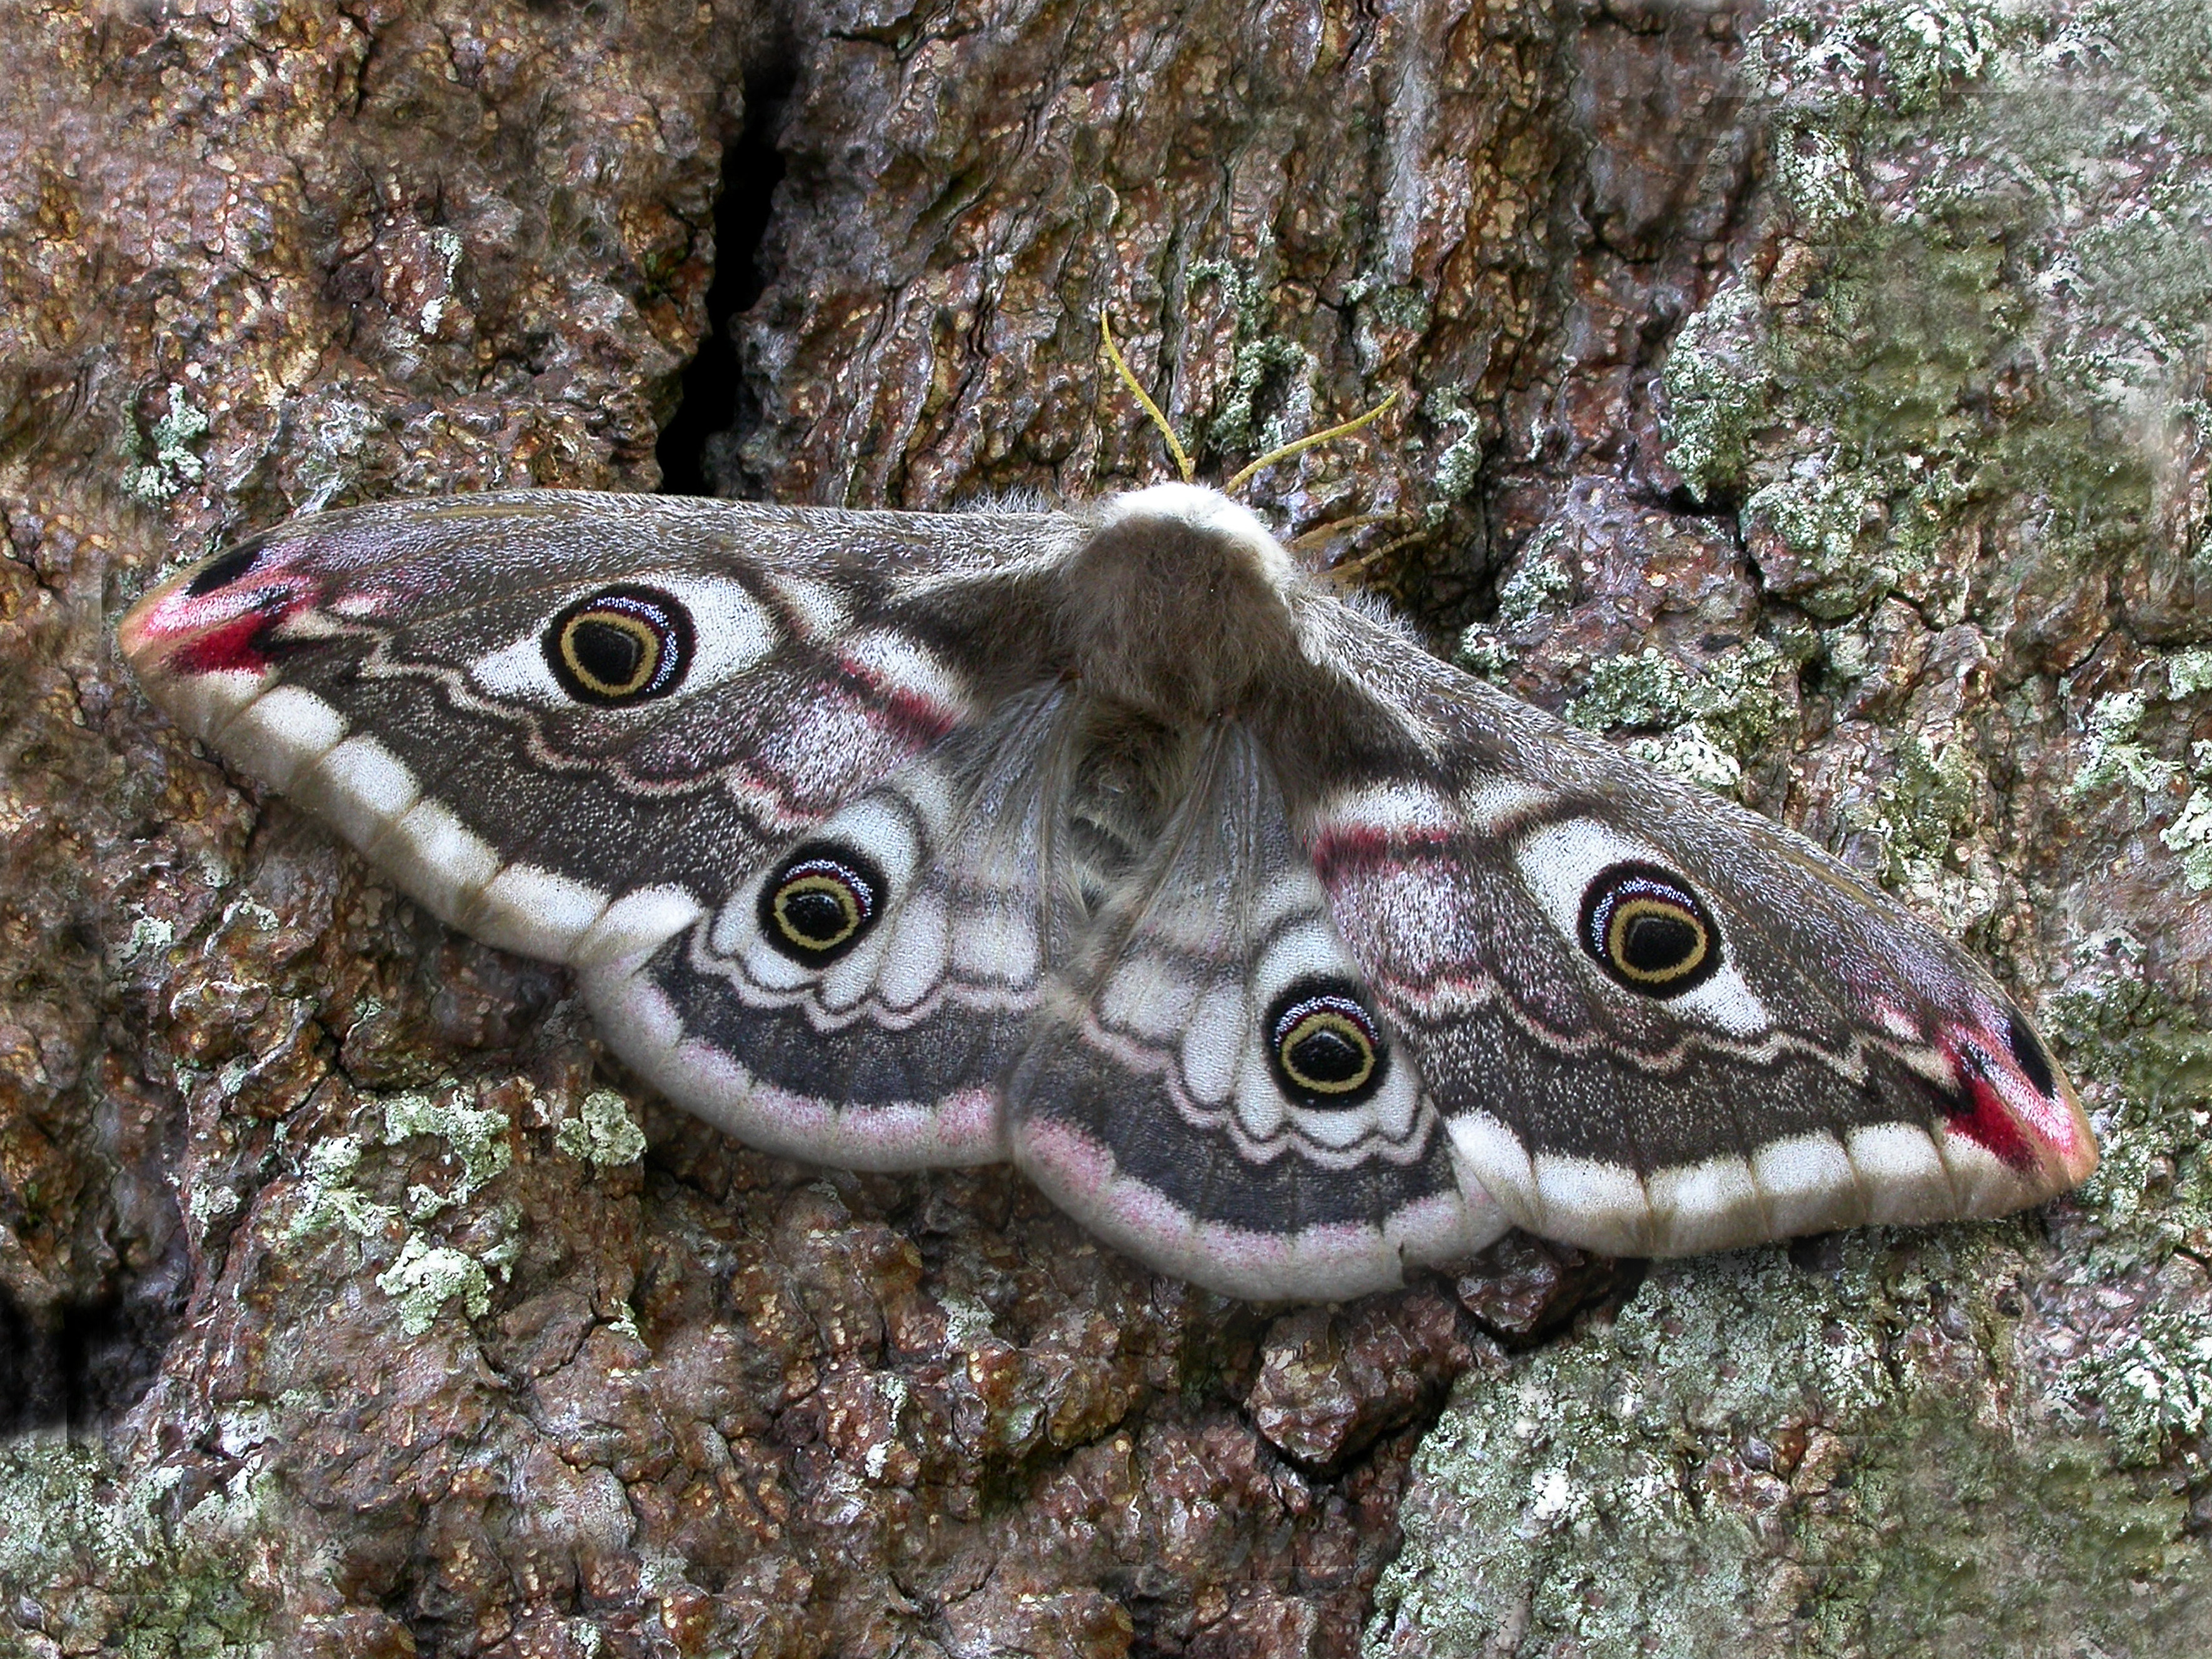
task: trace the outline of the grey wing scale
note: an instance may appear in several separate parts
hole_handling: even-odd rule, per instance
[[[436,915],[494,944],[573,965],[609,1044],[675,1101],[771,1151],[852,1167],[896,1168],[1012,1158],[1072,1214],[1149,1263],[1228,1292],[1261,1297],[1350,1297],[1477,1249],[1510,1225],[1618,1254],[1681,1253],[1866,1222],[2000,1213],[2080,1180],[2096,1152],[2076,1098],[2022,1016],[1969,957],[1798,838],[1469,679],[1311,582],[1255,519],[1212,493],[1174,484],[1118,498],[1095,514],[908,515],[538,491],[375,507],[303,520],[185,570],[133,607],[118,636],[157,702],[244,770],[316,812]]]
[[[532,492],[365,508],[307,520],[246,544],[149,597],[125,623],[122,641],[159,700],[243,769],[325,819],[439,916],[504,947],[580,963],[681,927],[687,906],[714,902],[738,872],[988,709],[1034,665],[1044,641],[1015,599],[996,603],[990,652],[961,651],[979,632],[945,617],[986,590],[1011,590],[1066,536],[1065,521],[1044,514],[975,520],[956,538],[910,515],[830,514],[643,498]],[[546,639],[555,621],[595,594],[649,595],[681,628],[678,681],[631,702],[580,705],[556,674]]]
[[[151,594],[125,622],[121,640],[159,700],[244,769],[324,818],[432,911],[494,944],[574,965],[610,1042],[684,1104],[795,1155],[869,1165],[972,1161],[1004,1155],[990,1082],[1038,982],[1034,783],[1003,761],[1041,710],[1006,690],[1042,679],[1043,624],[1023,590],[1066,542],[1069,521],[1051,514],[937,519],[533,492],[371,507],[309,520],[245,544]],[[869,931],[805,988],[799,963],[775,979],[742,936],[766,878],[809,839],[859,842],[862,863],[900,874]],[[880,960],[879,984],[857,998],[846,988]],[[720,1042],[756,1047],[745,1072]],[[842,1114],[825,1103],[849,1089],[860,1103]],[[599,681],[636,669],[639,686]]]

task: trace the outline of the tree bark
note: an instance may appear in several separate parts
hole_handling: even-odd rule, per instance
[[[2125,1652],[2212,1650],[2212,608],[2206,321],[2212,313],[2212,21],[2197,1],[1775,0],[1766,5],[1441,0],[861,4],[244,0],[125,7],[86,0],[0,16],[0,1653],[498,1656]],[[440,928],[278,799],[258,796],[151,711],[114,655],[113,618],[162,567],[313,507],[526,483],[938,509],[1009,490],[1073,501],[1167,476],[1165,456],[1099,356],[1101,311],[1208,477],[1399,394],[1374,428],[1260,473],[1247,497],[1467,667],[1809,833],[1983,951],[2050,1032],[2096,1115],[2106,1163],[2080,1194],[2013,1223],[1853,1235],[1644,1270],[1511,1237],[1467,1269],[1341,1309],[1255,1309],[1156,1278],[1088,1240],[1007,1170],[867,1177],[781,1164],[669,1111],[602,1054],[562,976]]]

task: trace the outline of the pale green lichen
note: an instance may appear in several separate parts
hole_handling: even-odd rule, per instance
[[[128,939],[114,955],[114,964],[118,967],[127,966],[149,951],[164,952],[173,944],[175,929],[173,923],[164,918],[148,916],[141,911],[135,915]]]
[[[243,1200],[233,1188],[222,1185],[206,1185],[193,1187],[186,1210],[194,1221],[204,1227],[211,1222],[234,1213],[240,1207]]]
[[[1380,1583],[1368,1650],[1513,1657],[1572,1651],[1587,1659],[1708,1659],[1711,1654],[1820,1656],[1913,1651],[1945,1628],[1958,1651],[2070,1652],[2082,1638],[2133,1652],[2149,1631],[2212,1633],[2212,1565],[2185,1538],[2186,1504],[2171,1493],[2143,1493],[2069,1436],[1996,1421],[1976,1406],[1978,1383],[1897,1332],[1939,1320],[2000,1364],[2009,1323],[1980,1287],[2003,1282],[2018,1242],[2006,1229],[1963,1229],[1920,1235],[1901,1251],[1881,1235],[1853,1235],[1835,1274],[1799,1271],[1776,1250],[1661,1266],[1613,1322],[1586,1325],[1575,1341],[1521,1358],[1504,1376],[1468,1377],[1417,1456],[1402,1554]],[[1811,1425],[1796,1494],[1776,1445]]]
[[[1353,342],[1358,361],[1364,373],[1372,374],[1384,367],[1397,352],[1399,342],[1422,337],[1428,331],[1434,314],[1430,295],[1417,284],[1393,283],[1383,277],[1362,276],[1346,284],[1341,303],[1351,310],[1353,319]]]
[[[1765,292],[1729,283],[1680,329],[1667,364],[1670,453],[1692,490],[1740,488],[1753,544],[1768,532],[1791,554],[1789,595],[1818,617],[1836,620],[1898,590],[1941,627],[1959,620],[1969,594],[1960,575],[1995,526],[2027,567],[2123,558],[2160,534],[2156,505],[2201,366],[2212,295],[2203,228],[2212,221],[2212,173],[2168,167],[2124,205],[2111,202],[2106,182],[2212,146],[2201,67],[2212,39],[2202,4],[1798,3],[1773,6],[1752,33],[1746,59],[1750,93],[1770,125],[1770,161],[1790,234]]]
[[[1264,287],[1249,271],[1224,258],[1194,261],[1188,270],[1189,286],[1217,282],[1236,311],[1230,379],[1224,399],[1205,430],[1205,441],[1218,452],[1233,453],[1276,447],[1287,439],[1277,422],[1263,434],[1255,426],[1256,403],[1263,389],[1273,380],[1285,380],[1303,399],[1310,401],[1310,384],[1314,362],[1310,353],[1295,341],[1267,333]]]
[[[607,1322],[607,1328],[617,1336],[629,1342],[638,1343],[643,1340],[636,1322],[635,1309],[630,1303],[625,1301],[617,1304],[612,1316]]]
[[[1742,783],[1743,768],[1741,761],[1720,743],[1701,722],[1694,719],[1663,736],[1633,738],[1624,745],[1625,751],[1644,763],[1677,777],[1726,795],[1735,796]]]
[[[180,1512],[173,1502],[174,1470],[134,1474],[117,1466],[100,1444],[39,1433],[0,1443],[0,1600],[11,1632],[41,1630],[52,1645],[4,1649],[8,1652],[112,1653],[135,1659],[260,1659],[276,1651],[268,1632],[273,1607],[264,1565],[283,1540],[274,1480],[244,1466],[231,1482]]]
[[[2173,823],[2160,832],[2160,842],[2179,855],[2183,878],[2193,890],[2203,891],[2212,888],[2212,792],[2202,787],[2193,789]]]
[[[125,493],[150,505],[159,505],[174,496],[187,483],[198,482],[204,474],[204,464],[191,447],[210,430],[210,416],[190,401],[185,386],[173,383],[167,392],[167,412],[156,420],[143,440],[134,428],[126,436],[126,447],[136,456],[143,458],[142,464],[124,470],[120,484]]]
[[[1537,532],[1522,550],[1512,570],[1499,587],[1495,626],[1509,633],[1522,630],[1555,606],[1553,602],[1573,592],[1574,576],[1567,567],[1568,546],[1565,527],[1554,522]]]
[[[1512,664],[1512,653],[1504,641],[1498,638],[1492,625],[1475,623],[1464,629],[1455,648],[1452,659],[1455,664],[1478,678],[1496,682],[1504,680]]]
[[[624,1099],[614,1091],[601,1090],[585,1097],[577,1116],[561,1122],[555,1133],[556,1149],[573,1158],[605,1168],[637,1162],[647,1146],[644,1133],[629,1115]]]
[[[381,1236],[396,1218],[396,1210],[374,1201],[354,1183],[363,1156],[361,1140],[354,1135],[337,1135],[317,1144],[307,1152],[298,1183],[295,1206],[283,1234],[287,1242],[296,1243],[314,1234],[337,1226],[366,1239]]]
[[[357,1183],[365,1154],[361,1137],[339,1134],[319,1143],[308,1152],[298,1184],[297,1201],[282,1236],[290,1243],[335,1227],[380,1243],[398,1230],[399,1253],[375,1282],[398,1304],[402,1328],[411,1336],[426,1333],[444,1305],[458,1297],[471,1318],[489,1308],[489,1268],[505,1279],[520,1250],[520,1211],[509,1201],[471,1224],[495,1241],[472,1255],[400,1224],[400,1210],[374,1200]],[[469,1201],[511,1162],[507,1118],[499,1112],[468,1106],[458,1099],[410,1092],[383,1101],[384,1145],[397,1145],[418,1136],[434,1136],[447,1143],[459,1170],[447,1192],[416,1182],[406,1189],[407,1220],[419,1224]]]
[[[428,235],[443,264],[447,292],[433,296],[422,305],[418,320],[419,331],[426,337],[434,337],[441,323],[459,267],[464,245],[459,234],[448,227],[441,227],[432,228]]]
[[[1395,331],[1418,336],[1427,331],[1434,309],[1427,295],[1416,284],[1395,283],[1380,276],[1363,275],[1346,283],[1340,301],[1346,306],[1363,308],[1379,324]]]
[[[2168,1263],[2179,1256],[2188,1279],[2212,1245],[2212,1040],[2192,1010],[2143,975],[2144,949],[2129,935],[2115,933],[2089,939],[2063,988],[2044,1005],[2044,1024],[2066,1055],[2069,1069],[2096,1101],[2100,1164],[2075,1197],[2100,1226],[2075,1275],[2090,1289],[2134,1280],[2160,1285]],[[2212,1422],[2212,1314],[2193,1296],[2161,1297],[2154,1292],[2133,1317],[2097,1334],[2070,1359],[2057,1382],[2057,1397],[2113,1437],[2122,1462],[2147,1466],[2164,1461],[2176,1441],[2197,1438]]]
[[[1918,732],[1905,732],[1893,741],[1893,769],[1866,806],[1847,807],[1842,816],[1850,830],[1869,837],[1878,852],[1877,873],[1883,884],[1911,898],[1925,913],[1942,916],[1954,931],[1963,933],[1993,913],[2001,897],[1994,884],[1950,862],[1949,855],[1969,842],[1980,818],[1978,807],[1985,783],[1967,745],[1954,742],[1934,746]]]
[[[1820,580],[1802,596],[1808,610],[1826,620],[1851,614],[1916,577],[1948,564],[1944,541],[1954,520],[1951,510],[1966,499],[1967,489],[1954,471],[1911,453],[1847,465],[1833,453],[1754,491],[1744,506],[1747,517],[1770,526]],[[1954,621],[1958,591],[1923,591],[1922,599],[1938,603],[1941,622]]]
[[[1455,388],[1440,386],[1425,394],[1421,411],[1433,423],[1456,434],[1437,459],[1433,477],[1434,493],[1439,503],[1459,500],[1471,492],[1479,482],[1484,457],[1480,439],[1481,425],[1479,413],[1468,407]]]
[[[2164,659],[2164,693],[2139,689],[2106,694],[2092,705],[2087,719],[2083,759],[2069,787],[2071,793],[2081,796],[2131,790],[2142,797],[2141,811],[2154,818],[2166,809],[2174,783],[2185,774],[2195,786],[2159,836],[2160,842],[2179,855],[2182,878],[2193,891],[2212,890],[2212,741],[2191,743],[2185,763],[2160,757],[2142,738],[2142,726],[2152,708],[2163,702],[2185,701],[2212,687],[2212,649],[2198,648],[2176,653]]]
[[[2094,1407],[2091,1416],[2117,1441],[2122,1466],[2152,1467],[2162,1462],[2179,1438],[2200,1438],[2212,1424],[2212,1314],[2193,1305],[2145,1307],[2121,1333],[2094,1346],[2067,1369],[2061,1395]]]
[[[2100,1220],[2107,1233],[2093,1254],[2093,1265],[2108,1273],[2138,1263],[2157,1264],[2177,1249],[2212,1249],[2212,1037],[2189,1007],[2144,975],[2144,946],[2125,933],[2110,933],[2090,937],[2061,989],[2044,1002],[2043,1024],[2062,1048],[2078,1082],[2098,1085],[2100,1164],[2077,1192],[2077,1200]]]
[[[460,1166],[459,1176],[444,1194],[418,1184],[410,1190],[410,1213],[419,1221],[452,1206],[466,1203],[487,1182],[510,1166],[509,1119],[501,1112],[465,1105],[457,1096],[410,1093],[392,1097],[385,1103],[385,1140],[392,1145],[420,1134],[445,1139]]]
[[[2212,647],[2198,647],[2174,653],[2165,659],[2167,680],[2167,695],[2172,699],[2182,700],[2212,690]]]
[[[1752,640],[1721,653],[1695,672],[1654,648],[1598,661],[1589,667],[1583,691],[1566,708],[1568,720],[1594,732],[1660,728],[1660,735],[1632,740],[1630,752],[1690,781],[1732,793],[1741,782],[1744,763],[1766,744],[1785,719],[1787,707],[1772,683],[1790,661],[1779,648],[1765,640]]]
[[[1667,400],[1662,428],[1668,459],[1695,496],[1704,501],[1740,480],[1746,462],[1749,436],[1769,417],[1775,392],[1764,310],[1753,289],[1733,283],[1724,287],[1677,332],[1662,374]]]
[[[495,1209],[495,1242],[477,1252],[476,1259],[489,1270],[496,1273],[502,1285],[511,1281],[514,1265],[520,1258],[522,1248],[522,1210],[514,1200],[504,1200]]]
[[[1747,74],[1789,116],[1853,132],[1877,117],[1917,117],[1936,113],[1949,94],[1997,69],[2000,42],[2020,43],[2026,36],[2024,7],[1998,0],[1945,4],[1945,0],[1861,0],[1860,3],[1826,8],[1802,3],[1782,6],[1753,33],[1747,55]]]
[[[1771,147],[1777,188],[1793,210],[1797,222],[1813,235],[1825,234],[1857,218],[1867,208],[1867,196],[1849,145],[1836,135],[1812,126],[1799,126],[1779,134]]]
[[[948,1345],[953,1349],[965,1351],[979,1340],[993,1334],[995,1316],[989,1307],[979,1300],[954,1292],[940,1294],[939,1303],[946,1319]]]
[[[1567,719],[1576,724],[1600,732],[1615,728],[1670,726],[1698,714],[1698,677],[1652,647],[1640,652],[1600,660],[1590,666],[1583,690],[1566,706]]]
[[[2147,693],[2138,690],[2106,694],[2092,705],[2087,718],[2084,758],[2069,785],[2070,793],[2079,796],[2127,784],[2147,793],[2162,793],[2179,770],[2174,763],[2157,757],[2136,740],[2150,701]]]
[[[282,926],[282,920],[274,910],[250,896],[241,896],[226,907],[219,926],[228,928],[234,921],[241,920],[258,932],[273,933]]]
[[[449,1300],[459,1297],[470,1319],[483,1317],[489,1310],[490,1285],[483,1263],[452,1246],[431,1243],[418,1233],[409,1235],[394,1265],[376,1277],[377,1286],[396,1302],[402,1328],[410,1336],[422,1336],[436,1322],[439,1313]]]

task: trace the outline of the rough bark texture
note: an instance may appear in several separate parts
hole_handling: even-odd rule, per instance
[[[1337,3],[525,4],[15,6],[0,19],[0,1654],[578,1655],[2119,1653],[2212,1649],[2212,647],[2204,320],[2212,302],[2212,28],[2200,3]],[[112,656],[112,617],[162,565],[300,510],[384,495],[518,483],[647,488],[672,475],[775,499],[937,507],[1008,488],[1076,496],[1160,476],[1158,447],[1099,365],[1099,308],[1211,471],[1401,392],[1374,435],[1273,469],[1250,494],[1289,532],[1365,514],[1324,556],[1400,601],[1467,665],[1808,830],[1984,949],[2048,1025],[2097,1109],[2107,1163],[2081,1195],[2013,1224],[1856,1237],[1637,1273],[1511,1239],[1467,1273],[1336,1310],[1227,1305],[1101,1252],[1007,1173],[865,1180],[779,1164],[666,1111],[600,1057],[562,978],[439,929],[283,806],[246,793],[148,709]],[[709,285],[740,313],[680,383],[708,325]]]

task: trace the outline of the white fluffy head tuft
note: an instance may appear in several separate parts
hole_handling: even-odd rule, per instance
[[[1287,591],[1299,574],[1296,562],[1264,524],[1250,511],[1213,488],[1176,482],[1159,484],[1116,495],[1107,503],[1101,517],[1101,529],[1118,526],[1139,520],[1162,520],[1245,550],[1279,590]]]

